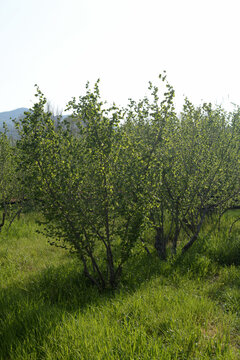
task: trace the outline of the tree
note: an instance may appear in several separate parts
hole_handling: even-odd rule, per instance
[[[151,93],[150,99],[145,98],[137,103],[131,101],[127,115],[128,132],[132,134],[133,142],[137,148],[138,158],[141,159],[140,166],[138,173],[142,173],[141,190],[145,204],[145,220],[149,225],[149,227],[155,229],[155,248],[160,258],[166,259],[166,247],[168,239],[167,208],[168,203],[167,200],[168,195],[166,189],[163,185],[165,174],[169,166],[169,147],[177,130],[178,122],[173,103],[174,95],[174,91],[172,87],[166,80],[166,75],[160,76],[163,86],[165,82],[165,92],[160,102],[159,88],[149,83],[149,89]]]
[[[172,122],[168,123],[167,141],[164,147],[164,157],[157,168],[161,176],[161,180],[156,187],[154,195],[160,207],[161,227],[159,231],[159,236],[162,246],[159,256],[166,258],[166,247],[167,241],[172,241],[172,251],[176,252],[178,240],[181,232],[189,238],[182,249],[183,253],[187,251],[197,239],[205,218],[214,211],[220,213],[226,209],[239,193],[240,188],[239,153],[240,149],[239,136],[239,110],[234,114],[227,115],[221,108],[213,109],[211,104],[205,104],[201,107],[195,108],[187,99],[179,122],[175,117],[174,127]],[[164,215],[168,220],[168,232],[166,237],[161,233],[164,222]],[[155,210],[155,216],[159,214]]]
[[[11,143],[7,135],[7,128],[5,127],[3,132],[0,132],[0,205],[2,209],[2,217],[0,225],[0,232],[5,224],[7,218],[9,219],[11,224],[14,219],[19,212],[19,208],[17,210],[15,205],[15,211],[13,211],[14,203],[18,202],[20,199],[19,195],[20,193],[18,186],[17,178],[16,169],[15,147]]]
[[[167,244],[171,244],[173,254],[177,251],[180,235],[186,239],[182,247],[182,253],[188,250],[197,239],[206,216],[213,211],[224,211],[239,194],[239,161],[240,141],[239,110],[229,115],[219,108],[213,109],[209,103],[196,108],[186,99],[181,118],[177,116],[174,107],[174,91],[164,75],[159,77],[167,87],[161,102],[158,88],[150,83],[151,99],[145,98],[137,102],[131,100],[127,108],[119,110],[114,104],[109,107],[101,101],[98,81],[92,91],[86,85],[86,94],[69,102],[68,108],[72,113],[69,119],[58,119],[57,127],[50,111],[45,111],[46,99],[37,87],[37,95],[38,101],[20,122],[19,127],[20,140],[16,143],[19,153],[18,167],[24,175],[22,182],[25,187],[29,189],[29,197],[36,200],[46,221],[44,231],[51,239],[50,243],[74,251],[82,262],[85,276],[101,289],[108,286],[115,287],[120,277],[124,263],[128,260],[137,241],[141,239],[143,229],[147,226],[155,231],[155,248],[160,258],[167,259]]]
[[[120,276],[124,262],[131,256],[131,250],[139,236],[143,215],[143,202],[137,201],[140,197],[140,189],[134,167],[130,169],[128,161],[129,147],[131,143],[125,131],[118,126],[121,118],[121,111],[115,106],[105,109],[101,100],[97,82],[93,92],[87,88],[86,95],[79,98],[79,103],[74,99],[68,104],[68,110],[73,109],[72,118],[80,131],[73,133],[67,120],[60,122],[56,130],[50,113],[44,111],[46,100],[41,92],[37,90],[38,101],[21,122],[20,139],[17,144],[20,154],[21,166],[25,174],[25,185],[31,187],[32,197],[36,199],[46,220],[45,233],[54,240],[50,243],[75,251],[83,264],[85,276],[100,288],[115,286]],[[132,194],[130,189],[135,186],[136,190]]]
[[[167,244],[171,244],[173,253],[176,253],[180,235],[186,239],[182,249],[183,253],[188,250],[197,239],[205,218],[213,212],[221,214],[225,211],[239,194],[240,189],[239,154],[240,149],[239,138],[239,110],[232,114],[228,114],[220,108],[213,109],[212,104],[205,104],[195,108],[187,98],[180,117],[177,116],[173,105],[174,91],[170,84],[166,83],[167,90],[162,101],[159,101],[158,88],[150,85],[153,101],[146,98],[138,103],[131,102],[127,117],[128,131],[131,135],[141,161],[141,167],[148,169],[142,182],[146,213],[145,214],[149,227],[155,229],[155,248],[160,258],[167,259]],[[164,75],[162,81],[166,80]]]

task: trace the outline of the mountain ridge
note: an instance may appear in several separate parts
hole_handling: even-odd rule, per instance
[[[17,131],[14,125],[13,120],[14,119],[18,119],[24,115],[24,112],[29,110],[28,108],[22,107],[20,108],[19,108],[9,111],[0,112],[0,131],[2,131],[4,126],[2,125],[5,123],[8,130],[8,135],[15,139],[17,138]]]
[[[8,111],[0,112],[0,119],[1,123],[3,121],[8,122],[9,120],[17,118],[23,115],[25,111],[28,111],[28,108],[23,107]]]

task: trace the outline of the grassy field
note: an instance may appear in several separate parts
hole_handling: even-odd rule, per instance
[[[228,212],[222,221],[220,231],[216,229],[212,230],[210,224],[206,224],[198,242],[183,258],[179,257],[167,262],[161,262],[154,256],[143,252],[125,265],[122,282],[115,292],[107,291],[101,294],[83,278],[81,265],[74,256],[61,249],[50,246],[44,236],[37,233],[33,214],[26,214],[14,222],[8,233],[4,229],[0,238],[0,359],[65,359],[107,360],[130,359],[164,359],[240,359],[240,222],[235,225],[229,236],[228,230],[230,222],[240,213]]]

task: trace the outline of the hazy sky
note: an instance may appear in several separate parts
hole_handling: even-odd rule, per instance
[[[227,105],[231,101],[240,105],[240,23],[239,19],[240,7],[239,0],[79,0],[0,0],[0,112],[14,109],[18,107],[30,107],[34,100],[34,86],[36,82],[55,108],[64,109],[66,104],[71,98],[83,94],[87,79],[93,84],[97,79],[101,79],[100,87],[103,99],[122,105],[126,104],[129,97],[137,99],[146,95],[149,80],[159,85],[158,76],[163,70],[167,71],[169,81],[175,89],[177,107],[181,105],[185,96],[198,105],[202,100]]]

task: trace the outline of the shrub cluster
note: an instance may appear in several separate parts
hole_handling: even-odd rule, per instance
[[[149,84],[150,96],[136,102],[131,99],[127,108],[119,108],[114,104],[109,107],[101,101],[98,81],[92,91],[87,83],[85,95],[72,99],[67,108],[72,114],[66,119],[60,118],[56,121],[50,112],[45,110],[47,100],[38,88],[36,96],[38,101],[18,124],[19,138],[17,142],[17,173],[26,198],[35,200],[45,218],[44,232],[51,238],[51,244],[63,247],[76,252],[84,267],[84,275],[100,288],[116,286],[121,274],[123,265],[131,255],[134,247],[137,243],[144,243],[144,233],[147,229],[154,234],[154,246],[160,258],[166,259],[168,248],[175,254],[179,247],[184,254],[197,239],[205,218],[214,212],[220,214],[238,201],[240,188],[240,109],[236,109],[233,113],[227,113],[219,107],[215,108],[210,104],[205,104],[196,108],[187,98],[179,116],[174,109],[174,91],[167,81],[165,74],[160,77],[165,91],[161,98],[157,87]]]

